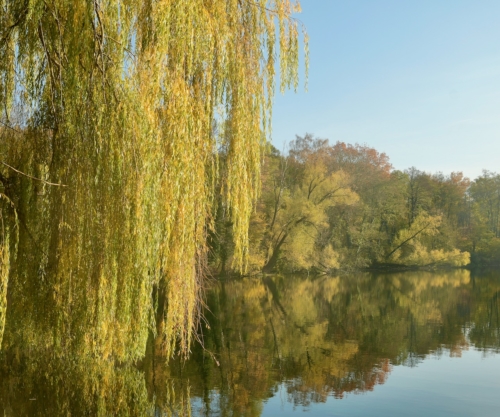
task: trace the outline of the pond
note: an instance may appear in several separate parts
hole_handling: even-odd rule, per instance
[[[132,367],[106,360],[63,357],[39,346],[43,341],[26,335],[36,333],[36,329],[10,329],[5,335],[18,333],[26,336],[26,343],[14,345],[2,355],[0,369],[0,406],[4,416],[110,415],[155,416],[186,415],[199,416],[296,416],[306,414],[320,416],[500,416],[500,271],[472,273],[466,269],[438,272],[358,273],[333,277],[269,276],[212,282],[206,293],[207,307],[200,337],[204,346],[194,344],[189,361],[177,359],[168,362],[154,354],[157,340],[148,341],[148,356]]]

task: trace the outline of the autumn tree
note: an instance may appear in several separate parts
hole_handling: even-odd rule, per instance
[[[0,3],[0,92],[2,213],[0,323],[5,322],[7,300],[41,331],[36,312],[22,294],[37,294],[40,305],[53,306],[57,330],[46,332],[53,345],[64,347],[84,346],[86,351],[105,358],[115,354],[120,360],[135,360],[143,355],[149,331],[159,333],[167,356],[174,353],[177,341],[181,352],[187,354],[197,319],[208,231],[211,227],[216,180],[221,182],[224,202],[232,223],[235,268],[244,269],[248,252],[247,233],[252,204],[258,196],[262,145],[269,136],[269,121],[275,83],[275,65],[280,66],[280,90],[298,86],[299,24],[292,16],[300,7],[289,0],[137,1],[6,0]],[[20,261],[13,276],[9,277],[9,261],[17,256]],[[219,169],[217,158],[219,148],[225,151],[224,170]],[[73,329],[79,329],[75,338],[62,337]]]
[[[500,238],[500,175],[485,170],[482,175],[475,180],[471,186],[470,191],[470,195],[477,204],[489,230],[490,230],[494,237]]]
[[[259,254],[263,270],[267,272],[272,271],[280,260],[287,262],[290,268],[301,269],[315,268],[324,272],[339,266],[337,257],[324,233],[328,225],[327,208],[340,204],[354,204],[358,197],[350,188],[350,180],[344,171],[333,171],[328,167],[327,160],[328,142],[307,137],[299,137],[290,144],[289,156],[271,158],[268,164],[272,170],[268,177],[269,181],[264,181],[262,199],[251,225],[261,225],[262,233],[255,246],[255,256],[257,263]]]
[[[455,248],[448,250],[433,246],[429,240],[440,233],[440,228],[442,221],[442,216],[432,216],[422,211],[414,220],[410,227],[401,229],[398,233],[396,238],[393,242],[385,257],[385,261],[412,266],[435,266],[439,265],[462,266],[469,264],[470,260],[470,254]]]
[[[435,190],[433,200],[434,207],[447,219],[455,226],[458,226],[460,219],[459,219],[461,210],[463,210],[463,204],[465,195],[471,183],[470,178],[465,177],[462,172],[453,172],[447,176],[440,172],[431,176],[435,185]]]
[[[407,177],[407,207],[408,226],[410,226],[422,211],[428,211],[432,205],[432,187],[430,175],[425,172],[421,171],[414,167],[412,167],[404,171]]]
[[[392,167],[386,154],[364,145],[338,142],[328,149],[328,163],[332,170],[341,170],[349,175],[350,181],[350,186],[359,196],[359,203],[355,205],[339,205],[329,209],[329,215],[330,239],[336,251],[341,252],[341,261],[344,267],[359,267],[368,266],[383,250],[396,224],[401,211],[400,197],[401,191],[401,184],[396,177],[390,176]]]
[[[473,253],[473,261],[477,264],[498,264],[500,261],[500,175],[489,171],[483,171],[483,174],[474,180],[467,192],[466,205],[463,215],[463,224],[462,231],[465,245]]]

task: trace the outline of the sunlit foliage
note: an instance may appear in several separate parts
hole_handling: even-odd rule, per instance
[[[461,266],[468,265],[470,261],[470,256],[468,252],[461,252],[457,248],[450,251],[439,249],[430,249],[429,245],[425,245],[425,238],[437,235],[442,221],[441,216],[431,216],[424,212],[415,218],[410,227],[400,230],[397,237],[393,243],[393,248],[387,255],[385,259],[411,266],[434,266],[438,265]]]
[[[36,327],[36,314],[22,294],[37,292],[41,303],[48,303],[58,309],[54,344],[69,347],[81,341],[93,354],[130,361],[143,355],[149,330],[161,332],[167,354],[173,354],[177,340],[181,352],[187,355],[197,316],[206,251],[206,234],[211,225],[211,208],[216,178],[223,182],[224,203],[232,218],[235,268],[244,269],[248,252],[247,231],[252,205],[259,192],[261,149],[270,131],[270,114],[274,90],[275,64],[280,67],[281,90],[298,85],[299,25],[292,15],[300,6],[288,0],[136,1],[5,0],[0,3],[0,121],[2,126],[0,153],[2,186],[23,219],[18,252],[24,261],[17,269],[11,295],[18,309],[24,309]],[[216,154],[225,153],[225,172],[220,172]],[[6,284],[3,279],[1,299],[5,299]],[[2,277],[9,265],[3,262]],[[63,337],[76,330],[77,336]]]
[[[9,273],[10,260],[9,257],[9,243],[8,236],[6,236],[3,241],[0,245],[0,346],[1,346],[4,330],[6,317],[7,307],[7,292]]]
[[[340,269],[357,269],[367,267],[423,267],[427,268],[460,267],[470,264],[471,238],[476,239],[482,253],[494,258],[496,238],[489,239],[486,235],[494,233],[496,194],[476,191],[482,188],[495,189],[493,174],[487,174],[488,178],[481,178],[472,183],[460,172],[428,174],[413,167],[404,171],[392,171],[388,156],[364,145],[351,145],[339,142],[331,146],[327,139],[319,139],[307,134],[292,141],[287,154],[282,155],[274,147],[263,163],[262,194],[251,222],[250,243],[250,261],[253,269],[268,272],[274,269],[328,273]],[[475,211],[467,213],[468,205]]]
[[[253,231],[251,254],[256,267],[268,271],[272,270],[279,262],[287,264],[289,269],[308,269],[315,268],[324,272],[338,267],[337,255],[329,243],[322,238],[322,231],[328,227],[328,210],[338,205],[352,205],[358,201],[358,195],[351,190],[349,176],[342,170],[332,170],[328,164],[328,147],[319,141],[304,142],[301,138],[297,138],[292,144],[289,157],[273,156],[266,158],[264,166],[265,171],[262,197],[257,206],[257,213],[252,218],[252,229],[260,230],[258,235]]]

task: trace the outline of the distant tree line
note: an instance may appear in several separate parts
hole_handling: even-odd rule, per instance
[[[373,267],[459,267],[471,264],[481,265],[500,263],[500,175],[486,171],[472,182],[460,172],[430,174],[412,167],[404,171],[394,170],[387,155],[365,145],[353,145],[340,142],[330,145],[328,140],[306,135],[291,142],[287,154],[281,154],[274,146],[263,160],[262,175],[262,191],[250,223],[249,272],[304,271],[327,273],[333,270]],[[215,272],[232,272],[233,245],[231,235],[232,226],[225,207],[221,200],[215,214],[215,230],[209,237],[211,249],[211,264]]]

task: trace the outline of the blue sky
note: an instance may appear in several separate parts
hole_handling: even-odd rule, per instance
[[[295,95],[291,90],[282,95],[277,92],[273,113],[273,144],[281,151],[285,143],[307,132],[328,140],[365,144],[388,154],[395,169],[405,169],[412,166],[430,172],[462,171],[472,179],[481,174],[482,169],[500,172],[500,0],[301,0],[303,12],[298,17],[306,26],[310,39],[310,69],[308,93],[301,87]]]

